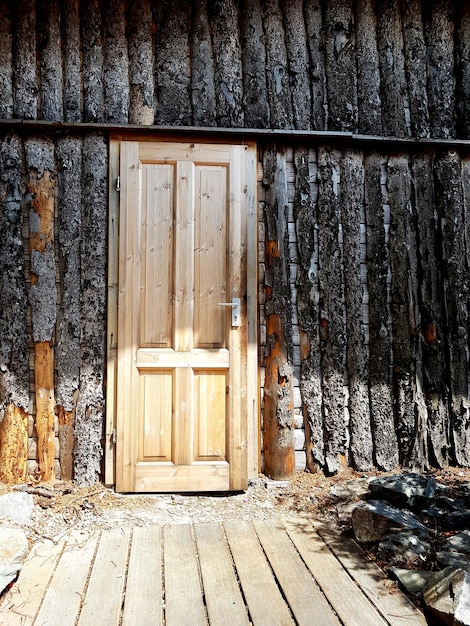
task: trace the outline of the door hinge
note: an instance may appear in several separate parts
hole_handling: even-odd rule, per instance
[[[116,179],[115,188],[117,192],[120,192],[120,177],[119,175]]]
[[[117,429],[115,428],[113,428],[112,437],[111,436],[111,441],[113,445],[116,445],[117,439]]]

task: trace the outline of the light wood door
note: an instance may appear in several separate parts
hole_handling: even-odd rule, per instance
[[[120,192],[117,407],[116,487],[118,491],[215,491],[246,488],[247,477],[247,369],[248,339],[247,300],[256,294],[247,294],[247,181],[251,175],[246,171],[255,164],[250,146],[194,143],[122,141],[121,145]],[[239,299],[241,303],[238,319],[233,320],[231,303]]]

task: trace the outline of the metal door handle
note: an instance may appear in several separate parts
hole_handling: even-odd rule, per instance
[[[232,311],[232,316],[231,325],[234,327],[240,327],[240,298],[233,298],[231,302],[218,302],[219,306],[231,307]]]

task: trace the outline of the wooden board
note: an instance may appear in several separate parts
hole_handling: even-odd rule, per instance
[[[225,531],[249,613],[251,621],[257,626],[289,626],[295,623],[276,583],[273,573],[268,564],[256,534],[248,522],[230,521],[224,523]]]
[[[248,616],[233,567],[229,551],[223,536],[220,525],[215,523],[198,524],[194,527],[206,605],[210,624],[224,625],[228,626],[249,624]]]

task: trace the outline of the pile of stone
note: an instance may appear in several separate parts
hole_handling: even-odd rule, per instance
[[[470,626],[470,482],[449,486],[437,483],[433,476],[410,473],[389,476],[368,481],[368,488],[361,501],[352,508],[351,523],[355,537],[374,557],[424,609],[432,617],[442,623]]]

